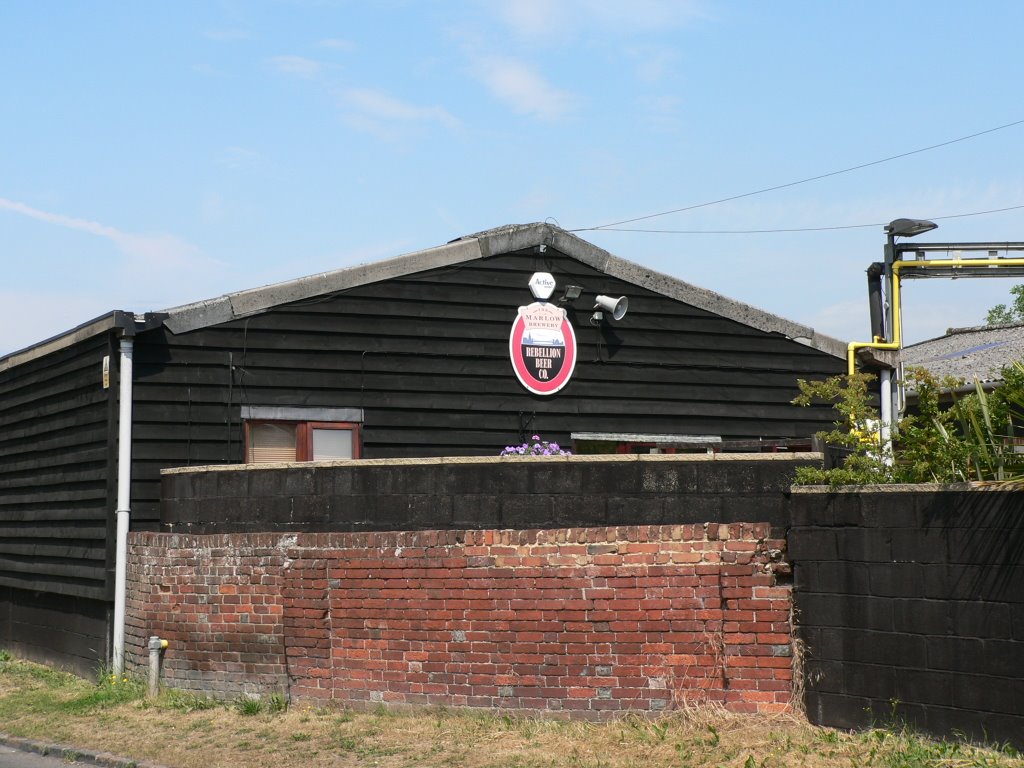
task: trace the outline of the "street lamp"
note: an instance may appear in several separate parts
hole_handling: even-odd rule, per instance
[[[895,241],[897,237],[912,237],[936,229],[939,225],[929,220],[905,218],[900,218],[892,221],[884,227],[887,239],[884,251],[884,260],[882,274],[884,282],[884,324],[881,329],[884,342],[891,343],[896,339],[893,318],[893,265],[896,254]],[[881,436],[883,450],[887,455],[891,455],[891,430],[894,408],[892,369],[883,368],[880,373],[880,402]],[[869,290],[870,292],[872,270],[869,270]],[[879,329],[872,328],[873,335]]]
[[[900,218],[892,221],[884,228],[890,238],[900,237],[912,237],[935,229],[939,226],[931,221],[919,219]]]

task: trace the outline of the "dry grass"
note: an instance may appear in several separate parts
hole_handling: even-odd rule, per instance
[[[63,743],[184,768],[276,768],[336,766],[453,766],[471,768],[552,766],[618,768],[647,766],[771,768],[777,766],[950,766],[1024,766],[1011,751],[980,750],[961,744],[935,743],[910,735],[881,730],[855,735],[814,727],[795,716],[739,716],[711,707],[695,707],[651,721],[634,716],[603,725],[433,709],[414,713],[385,710],[358,712],[298,707],[271,713],[270,707],[239,703],[234,706],[217,705],[201,698],[171,691],[152,703],[142,699],[140,684],[106,677],[97,685],[24,662],[0,662],[0,730],[10,734]]]

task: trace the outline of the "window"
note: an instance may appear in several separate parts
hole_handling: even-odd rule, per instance
[[[245,427],[246,463],[267,463],[317,461],[356,458],[361,456],[360,437],[361,409],[256,407],[250,406],[241,409]]]

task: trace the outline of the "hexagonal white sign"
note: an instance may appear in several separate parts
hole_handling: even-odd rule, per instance
[[[546,300],[551,296],[555,289],[556,283],[552,275],[546,272],[538,272],[533,274],[528,284],[533,295],[537,299],[542,301]]]

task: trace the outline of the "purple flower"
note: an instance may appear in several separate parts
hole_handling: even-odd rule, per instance
[[[567,456],[572,455],[572,452],[561,448],[558,443],[541,440],[540,435],[534,435],[531,437],[532,443],[527,442],[519,446],[507,446],[500,452],[500,456],[528,455],[539,456]]]

